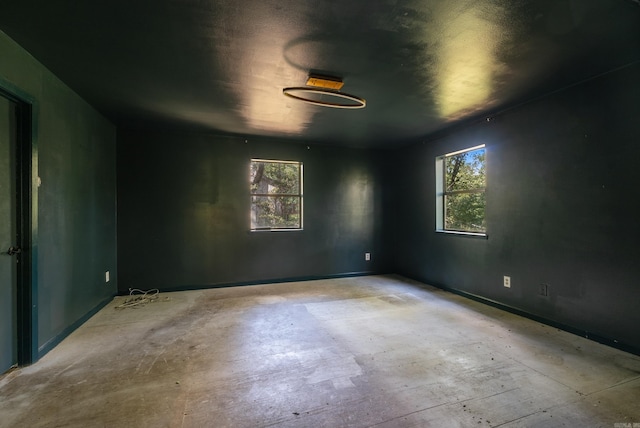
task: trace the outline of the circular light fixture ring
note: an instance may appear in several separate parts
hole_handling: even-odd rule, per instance
[[[288,97],[308,103],[316,105],[334,108],[351,109],[358,109],[366,107],[366,100],[353,95],[348,94],[327,89],[322,89],[303,87],[288,87],[283,89],[283,94]],[[355,102],[356,104],[339,103],[326,101],[316,100],[293,94],[292,92],[300,92],[327,95]]]

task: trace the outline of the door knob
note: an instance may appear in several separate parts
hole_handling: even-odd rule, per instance
[[[8,249],[7,254],[9,255],[13,255],[18,254],[22,252],[22,249],[18,247],[14,247],[12,246]]]

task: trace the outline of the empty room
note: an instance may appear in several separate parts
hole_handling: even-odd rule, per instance
[[[636,185],[640,184],[640,5],[637,0],[402,0],[364,1],[180,0],[83,2],[34,0],[6,2],[0,8],[0,427],[640,427],[640,227]]]

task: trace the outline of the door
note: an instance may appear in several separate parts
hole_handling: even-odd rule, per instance
[[[10,100],[0,95],[0,375],[18,363],[17,303],[17,292],[19,251],[16,247],[18,243],[16,178],[17,112],[17,104]]]

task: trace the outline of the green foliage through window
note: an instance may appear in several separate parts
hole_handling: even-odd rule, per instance
[[[250,166],[251,212],[251,230],[302,229],[302,166],[301,162],[252,159]]]
[[[439,193],[443,200],[439,207],[444,211],[440,214],[443,221],[439,226],[444,230],[479,233],[485,233],[486,229],[485,216],[485,210],[486,202],[485,198],[486,180],[485,146],[479,146],[468,150],[446,155],[437,160],[442,163],[441,168],[442,177],[440,181],[442,185]]]

